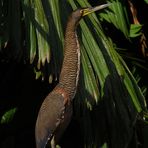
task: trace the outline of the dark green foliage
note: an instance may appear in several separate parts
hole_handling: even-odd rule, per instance
[[[81,20],[77,30],[81,47],[81,71],[78,91],[74,103],[74,118],[81,128],[80,132],[84,147],[89,148],[107,147],[112,148],[123,148],[132,146],[130,145],[138,146],[139,141],[144,145],[139,138],[139,130],[143,126],[146,130],[148,125],[142,126],[146,123],[148,115],[146,106],[147,98],[147,78],[144,77],[148,69],[146,61],[147,53],[146,41],[148,29],[146,18],[138,16],[142,23],[136,24],[134,22],[128,1],[120,0],[107,0],[111,4],[108,8],[90,15]],[[50,92],[58,81],[59,72],[61,68],[64,50],[64,33],[68,15],[74,10],[80,7],[86,7],[92,5],[97,5],[99,1],[75,0],[46,0],[42,1],[34,0],[15,0],[11,1],[5,0],[1,0],[0,5],[0,63],[11,63],[11,61],[22,63],[25,65],[31,65],[31,71],[34,71],[35,75],[31,74],[34,78],[42,79],[45,83],[49,82],[51,87]],[[11,125],[15,119],[14,120],[15,113],[19,112],[20,106],[15,105],[18,109],[18,111],[14,109],[4,109],[6,113],[1,114],[1,123]],[[139,2],[140,6],[136,5],[138,12],[142,9],[141,5],[144,5],[147,9],[146,0],[142,2]],[[35,112],[33,122],[35,126],[35,120],[39,106]],[[26,98],[32,93],[27,88]],[[142,132],[143,137],[148,134],[146,131]],[[6,78],[1,73],[1,79]],[[10,74],[11,79],[13,79],[11,75],[13,68]],[[28,78],[26,75],[22,79]],[[33,86],[31,87],[35,88],[38,86]],[[140,125],[136,126],[140,121]],[[48,93],[48,90],[44,95]]]

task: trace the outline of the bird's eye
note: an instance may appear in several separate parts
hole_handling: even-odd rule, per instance
[[[84,11],[82,10],[80,10],[80,14],[83,15]]]
[[[93,12],[91,8],[85,8],[81,10],[80,11],[81,15],[84,16],[85,16]]]

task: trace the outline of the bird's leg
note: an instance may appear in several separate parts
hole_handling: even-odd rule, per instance
[[[53,136],[50,143],[51,144],[51,148],[56,148],[56,146],[55,137]]]
[[[56,145],[55,139],[54,135],[50,143],[51,147],[52,148],[62,148],[58,145]]]

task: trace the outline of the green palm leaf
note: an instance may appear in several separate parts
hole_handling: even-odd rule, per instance
[[[104,13],[100,13],[101,18],[105,19],[107,22],[111,23],[125,35],[125,37],[129,39],[129,29],[130,25],[127,13],[127,9],[126,8],[127,2],[126,2],[123,0],[109,0],[107,1],[111,3],[110,9],[105,11]]]
[[[91,23],[88,23],[89,27],[86,24],[83,20],[80,23],[82,31],[82,43],[83,43],[93,68],[99,80],[101,89],[101,95],[106,101],[108,108],[104,108],[106,109],[107,118],[109,121],[113,131],[111,132],[112,138],[111,137],[113,147],[116,145],[120,146],[126,141],[128,144],[130,137],[129,133],[133,131],[128,125],[136,120],[137,113],[142,111],[144,109],[145,111],[144,97],[131,74],[127,67],[120,56],[116,52],[113,46],[111,41],[106,38],[103,32],[99,22],[94,14],[89,17]],[[84,121],[91,121],[85,124],[88,131],[92,131],[93,120],[89,120],[91,115],[84,111],[84,116],[88,117],[86,120],[84,117]],[[91,148],[92,145],[91,142],[93,141],[94,133],[86,134],[88,138],[88,144]],[[81,98],[85,97],[87,101],[90,96],[91,92],[86,96],[88,88],[85,92],[85,96],[81,92]],[[119,135],[120,131],[122,133],[124,131],[120,130],[121,124],[123,124],[122,128],[124,129],[125,135],[123,135],[123,140]],[[78,1],[81,6],[84,7],[88,6],[88,3],[80,1]],[[69,1],[74,10],[76,7],[76,3]],[[115,123],[110,120],[112,115]],[[128,33],[124,30],[123,31],[128,37]],[[124,26],[121,22],[121,29]],[[95,125],[95,126],[97,130],[97,123]],[[118,138],[118,143],[115,142]],[[93,146],[97,145],[94,142]],[[113,104],[115,104],[115,108],[114,109]],[[89,64],[88,60],[87,62],[88,66]],[[88,75],[85,72],[84,75]],[[97,135],[97,136],[99,140],[99,135]],[[95,28],[94,31],[92,28]],[[121,14],[119,17],[121,18]],[[91,30],[89,29],[87,28],[91,28]],[[116,111],[117,108],[117,113]]]
[[[108,147],[109,144],[113,147],[125,147],[129,144],[134,132],[134,127],[137,117],[141,115],[140,113],[144,112],[145,117],[147,117],[147,112],[145,99],[133,76],[121,56],[116,51],[112,41],[108,36],[104,34],[104,31],[98,18],[102,18],[111,23],[124,34],[127,39],[129,39],[129,29],[130,24],[129,22],[125,3],[121,0],[111,0],[111,6],[100,13],[92,14],[81,20],[78,30],[79,40],[81,44],[81,70],[78,93],[74,103],[76,117],[83,126],[82,131],[84,131],[84,147]],[[22,46],[28,51],[30,62],[34,67],[38,78],[40,75],[44,77],[48,77],[50,83],[57,80],[60,72],[63,56],[64,32],[68,14],[79,7],[87,7],[92,5],[86,0],[75,0],[77,1],[69,0],[47,0],[43,1],[33,0],[25,0],[21,2],[23,14],[22,24],[25,23],[25,37],[24,39],[25,45]],[[13,40],[18,47],[15,53],[21,53],[20,57],[23,55],[20,47],[21,40],[20,35],[22,33],[20,28],[21,24],[18,20],[20,17],[21,12],[19,11],[18,15],[15,11],[15,23],[14,30],[8,34],[15,37]],[[131,32],[132,36],[139,35],[139,29]],[[16,30],[16,36],[13,34]],[[43,75],[40,71],[44,73]]]
[[[7,124],[12,121],[17,110],[17,108],[13,108],[9,110],[4,113],[1,118],[0,124]]]

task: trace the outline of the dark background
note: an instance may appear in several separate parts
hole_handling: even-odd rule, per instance
[[[14,60],[7,60],[5,55],[0,53],[0,117],[7,111],[12,108],[16,107],[17,109],[15,116],[11,123],[5,124],[0,124],[0,148],[35,148],[34,129],[38,111],[41,104],[46,95],[53,89],[57,82],[54,82],[51,86],[47,80],[43,81],[41,79],[35,80],[35,75],[32,66],[28,64],[26,64],[22,61],[18,63],[18,62]],[[82,148],[82,142],[83,140],[80,126],[77,121],[73,119],[68,128],[64,134],[61,140],[61,145],[65,148]],[[138,13],[138,18],[141,24],[145,24],[144,27],[144,32],[146,32],[146,38],[148,38],[148,32],[147,5],[143,2],[137,3],[139,2],[135,3]],[[139,133],[139,140],[144,144],[139,147],[144,147],[148,146],[146,138],[148,134],[148,129],[147,125],[141,125],[141,129]],[[147,87],[148,81],[148,71],[142,69],[138,69],[142,78],[141,85],[146,85]],[[128,43],[121,43],[122,37],[117,33],[119,32],[114,32],[114,34],[112,37],[116,39],[117,43],[123,44],[125,46],[132,46]],[[97,5],[98,1],[95,0],[93,5]],[[117,29],[111,28],[115,31]],[[147,97],[146,95],[146,100],[148,100]],[[130,65],[130,60],[128,64]],[[147,57],[145,60],[147,61]]]

